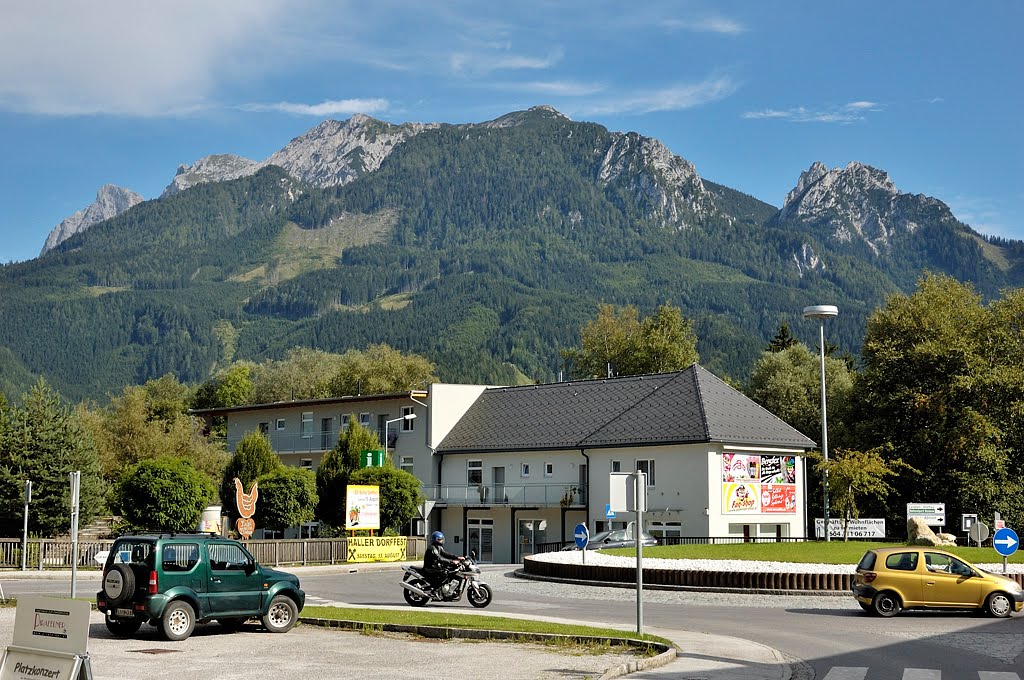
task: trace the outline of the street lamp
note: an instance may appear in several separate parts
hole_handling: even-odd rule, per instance
[[[389,444],[388,433],[388,427],[390,424],[402,421],[406,421],[415,419],[417,417],[415,413],[409,413],[405,415],[395,419],[385,421],[384,438],[385,450],[387,449]]]
[[[823,492],[824,530],[826,543],[830,541],[829,520],[828,475],[827,467],[828,457],[825,364],[824,319],[838,316],[838,307],[830,305],[818,305],[805,307],[802,314],[805,319],[817,319],[819,324],[820,367],[821,379],[821,411],[822,433],[822,452],[826,467],[823,472]]]

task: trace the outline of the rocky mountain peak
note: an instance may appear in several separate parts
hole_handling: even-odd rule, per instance
[[[208,182],[227,181],[250,175],[255,172],[256,161],[232,154],[216,154],[201,158],[192,165],[180,165],[173,180],[162,192],[161,197],[172,195],[198,184]]]
[[[43,255],[75,234],[85,230],[94,225],[121,214],[144,200],[141,195],[129,189],[111,184],[105,184],[97,191],[96,200],[88,206],[61,221],[49,234],[39,255]]]

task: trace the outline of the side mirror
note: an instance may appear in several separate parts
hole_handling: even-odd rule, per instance
[[[246,562],[244,570],[247,575],[252,575],[257,570],[257,566],[255,562]]]

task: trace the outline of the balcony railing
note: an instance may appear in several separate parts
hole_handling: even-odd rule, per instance
[[[586,489],[576,485],[556,484],[492,484],[475,485],[435,485],[423,487],[423,492],[428,500],[456,505],[499,505],[503,504],[519,506],[526,505],[576,507],[585,506],[587,502]]]
[[[271,431],[264,434],[268,437],[272,449],[278,453],[304,453],[323,452],[333,449],[338,440],[338,433],[336,429],[317,431],[307,435]],[[234,452],[240,439],[239,437],[230,437],[227,441],[227,452]],[[393,428],[388,431],[389,447],[393,448],[399,434]],[[375,430],[382,449],[383,448],[384,430]]]

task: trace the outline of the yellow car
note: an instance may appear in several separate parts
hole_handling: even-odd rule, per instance
[[[985,571],[948,552],[930,547],[906,546],[868,550],[859,562],[852,587],[853,595],[865,611],[885,617],[894,616],[904,609],[933,608],[983,610],[993,617],[1008,617],[1012,611],[1020,612],[1024,606],[1024,589],[1012,579]]]

